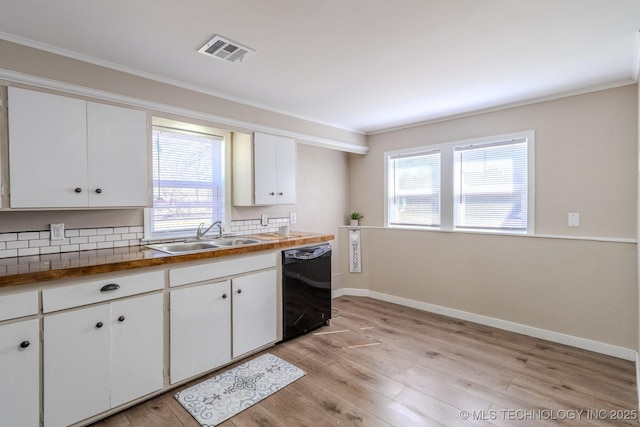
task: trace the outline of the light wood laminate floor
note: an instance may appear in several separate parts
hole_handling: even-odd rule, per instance
[[[637,400],[634,363],[489,327],[362,297],[341,297],[333,301],[333,306],[341,311],[341,315],[333,319],[331,325],[267,350],[307,372],[306,376],[227,421],[222,426],[324,426],[334,425],[377,426],[443,426],[508,425],[531,426],[549,425],[612,426],[637,424]],[[96,423],[94,427],[123,427],[200,426],[173,397],[173,393],[214,375],[212,374]],[[628,419],[614,421],[615,416]]]

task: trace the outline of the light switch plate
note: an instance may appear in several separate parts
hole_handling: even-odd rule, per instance
[[[292,225],[296,224],[297,220],[297,217],[296,213],[292,212],[291,211],[289,220],[291,226]]]
[[[580,224],[579,213],[569,213],[568,216],[568,226],[573,227],[578,227]]]
[[[261,217],[261,225],[264,226],[268,226],[268,215],[266,214],[262,214]]]

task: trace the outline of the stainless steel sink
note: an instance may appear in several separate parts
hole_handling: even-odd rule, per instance
[[[242,238],[239,237],[235,238],[228,238],[218,239],[211,241],[215,244],[220,246],[227,247],[241,246],[255,244],[262,243],[262,241],[257,239],[251,238]]]
[[[172,255],[189,253],[193,253],[213,250],[221,247],[210,241],[197,241],[195,242],[180,242],[145,245],[149,248],[161,251]]]
[[[255,244],[262,243],[261,240],[250,238],[234,237],[225,238],[205,241],[184,242],[166,243],[146,245],[146,247],[167,253],[173,255],[202,252],[209,251],[217,249],[250,245]]]

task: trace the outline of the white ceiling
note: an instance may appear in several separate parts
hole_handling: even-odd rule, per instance
[[[639,56],[640,0],[185,0],[0,0],[0,38],[9,40],[306,119],[365,133],[538,99],[637,82]],[[201,55],[196,50],[217,34],[257,50],[242,62],[228,63]]]

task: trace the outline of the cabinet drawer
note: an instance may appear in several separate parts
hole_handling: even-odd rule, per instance
[[[220,278],[244,273],[261,269],[272,268],[276,266],[276,255],[272,253],[228,260],[212,262],[208,264],[171,269],[169,272],[169,277],[170,287],[180,286],[181,285]]]
[[[1,296],[0,297],[0,321],[36,314],[38,313],[38,294],[36,290],[31,292],[26,292]]]
[[[99,280],[72,285],[51,289],[47,289],[43,291],[43,313],[110,300],[160,289],[164,288],[164,275],[162,271],[156,271],[141,274],[121,276],[113,276]],[[115,288],[110,290],[107,288]]]

